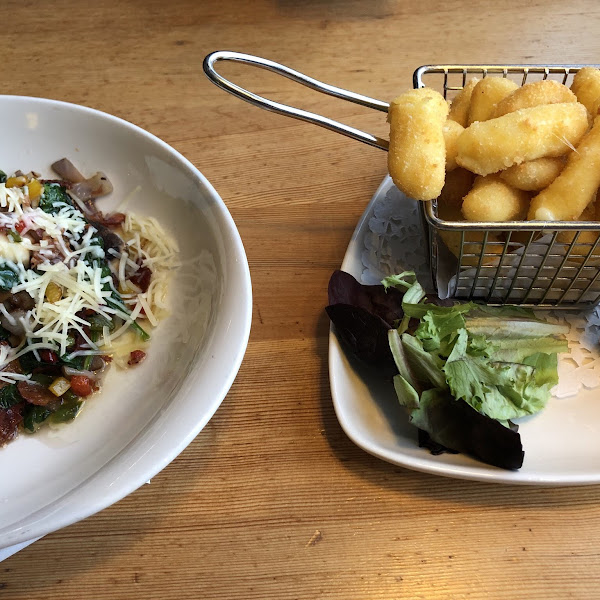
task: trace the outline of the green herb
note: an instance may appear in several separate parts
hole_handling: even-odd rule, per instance
[[[39,373],[36,373],[31,376],[30,380],[34,382],[42,384],[45,387],[49,387],[54,381],[55,377]]]
[[[0,258],[0,290],[9,291],[20,282],[18,267],[10,261]]]
[[[51,415],[50,420],[53,423],[64,423],[73,420],[77,415],[81,409],[84,403],[79,397],[69,390],[61,397],[62,402],[58,409]]]
[[[69,354],[63,355],[59,357],[60,361],[65,365],[73,368],[77,370],[84,370],[84,366],[85,358],[84,356],[80,356],[68,358]]]
[[[14,230],[10,230],[9,229],[8,234],[15,243],[21,242],[22,240],[22,238],[18,232]]]
[[[28,404],[25,409],[23,416],[23,426],[32,433],[36,431],[39,425],[43,422],[51,415],[52,411],[46,407],[30,404]]]
[[[17,388],[17,384],[10,384],[0,389],[0,409],[7,409],[17,404],[23,400]]]
[[[1,170],[0,171],[0,183],[5,183],[7,179],[7,176],[5,172]]]
[[[66,192],[66,189],[58,184],[44,184],[44,190],[40,199],[39,208],[49,214],[57,214],[66,205],[72,205],[72,201]]]
[[[120,295],[108,281],[103,286],[103,291],[111,291],[111,296],[105,300],[108,306],[129,316],[131,314],[129,310],[124,304]],[[95,267],[100,266],[102,270],[101,273],[102,278],[112,277],[112,274],[105,258],[101,260],[94,258],[90,264]],[[133,321],[130,326],[137,333],[141,340],[146,341],[150,339],[150,335],[135,321]]]
[[[19,357],[18,361],[24,374],[28,374],[32,373],[34,369],[41,367],[43,364],[35,358],[33,352],[27,352]]]

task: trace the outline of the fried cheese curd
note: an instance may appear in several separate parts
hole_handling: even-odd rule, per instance
[[[571,87],[550,79],[532,82],[521,86],[504,77],[471,78],[448,105],[441,95],[427,88],[406,92],[391,103],[389,112],[390,134],[389,171],[396,185],[410,197],[421,200],[437,199],[437,215],[449,221],[496,222],[519,220],[570,221],[597,221],[600,230],[600,209],[595,202],[600,180],[600,69],[585,66],[575,74]],[[598,232],[584,231],[575,239],[576,232],[562,232],[556,239],[567,244],[576,239],[582,245],[596,243]],[[440,235],[454,255],[461,251],[456,232],[440,231]],[[470,231],[464,241],[478,241],[483,236]],[[578,253],[571,249],[571,258]]]
[[[427,88],[409,90],[397,98],[391,103],[389,111],[390,139],[388,154],[388,166],[390,174],[398,188],[411,197],[418,200],[431,200],[439,196],[443,186],[445,177],[446,153],[443,128],[450,108],[442,95],[435,91]]]

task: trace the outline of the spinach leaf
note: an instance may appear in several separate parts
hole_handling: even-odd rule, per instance
[[[0,290],[9,291],[20,282],[19,274],[17,266],[11,262],[0,258]]]
[[[30,404],[28,404],[24,410],[23,419],[23,425],[29,432],[36,432],[37,426],[47,419],[50,415],[52,411],[46,407]]]
[[[60,407],[51,415],[50,420],[53,423],[64,423],[73,420],[77,415],[81,409],[84,403],[78,396],[69,390],[62,397],[63,401]]]
[[[16,384],[12,384],[4,387],[0,390],[0,409],[7,409],[17,404],[23,400],[17,388]]]
[[[35,358],[34,352],[28,352],[19,357],[19,363],[24,374],[28,374],[32,373],[34,369],[41,367],[43,364]]]
[[[48,184],[44,184],[44,191],[40,200],[39,207],[40,209],[49,214],[56,214],[63,208],[65,204],[72,205],[72,201],[66,192],[66,189],[58,184]]]
[[[68,354],[59,357],[61,363],[65,365],[73,368],[79,370],[83,370],[84,366],[85,356],[79,356],[71,358],[67,358]]]

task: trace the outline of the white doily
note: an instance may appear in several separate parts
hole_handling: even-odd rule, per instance
[[[408,270],[414,270],[420,282],[431,292],[433,288],[429,266],[427,242],[416,201],[407,198],[395,187],[391,187],[386,194],[374,199],[371,216],[364,234],[362,258],[363,270],[361,279],[364,284],[378,284],[386,276]],[[600,386],[600,305],[586,312],[540,312],[539,316],[550,322],[568,324],[570,329],[567,338],[571,353],[559,355],[559,383],[553,390],[553,397],[564,398],[576,395],[583,388],[592,389]]]

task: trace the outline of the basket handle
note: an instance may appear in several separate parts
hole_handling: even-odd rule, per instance
[[[388,103],[333,86],[319,81],[278,63],[257,56],[231,51],[215,51],[205,57],[203,64],[204,72],[211,81],[219,87],[235,96],[252,104],[270,111],[297,119],[312,123],[375,147],[388,151],[389,141],[317,114],[273,101],[249,91],[233,83],[222,76],[215,70],[215,63],[219,61],[228,61],[244,63],[277,73],[294,81],[319,92],[387,113],[389,107]]]

